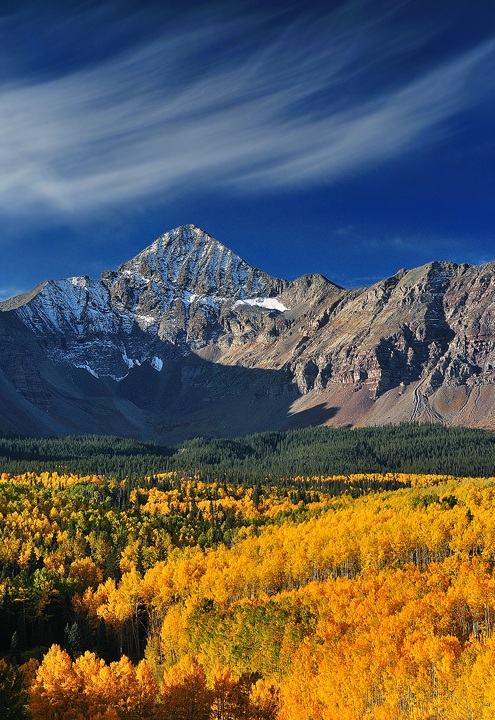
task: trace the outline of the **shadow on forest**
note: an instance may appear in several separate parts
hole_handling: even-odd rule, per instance
[[[340,409],[340,407],[336,406],[328,407],[323,403],[315,406],[291,415],[287,423],[283,426],[282,430],[290,430],[323,425],[327,421],[332,418],[335,417]]]

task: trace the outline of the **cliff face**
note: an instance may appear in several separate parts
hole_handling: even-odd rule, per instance
[[[364,424],[426,419],[491,427],[495,422],[495,324],[495,263],[480,267],[437,261],[411,271],[404,270],[370,288],[344,290],[316,273],[290,282],[268,276],[193,225],[171,230],[114,272],[103,272],[100,282],[81,277],[45,282],[30,292],[0,303],[0,412],[4,428],[34,434],[105,432],[174,443],[191,436],[233,436],[256,431],[316,424]]]

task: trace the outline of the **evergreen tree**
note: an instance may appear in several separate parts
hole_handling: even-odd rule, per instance
[[[70,626],[68,623],[65,628],[64,633],[65,645],[68,651],[73,657],[81,652],[83,648],[82,637],[77,621]]]
[[[17,667],[8,663],[2,659],[0,662],[0,713],[3,720],[26,720],[29,716],[26,707],[28,698],[24,686],[22,674]]]
[[[10,648],[10,655],[13,659],[17,660],[20,656],[21,650],[21,644],[18,632],[14,631],[11,639]]]

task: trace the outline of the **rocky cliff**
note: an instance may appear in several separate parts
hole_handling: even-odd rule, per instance
[[[318,274],[304,276],[292,282],[275,278],[252,266],[197,227],[189,225],[168,232],[116,271],[104,271],[99,282],[84,276],[43,283],[31,291],[0,304],[0,411],[2,428],[33,434],[52,434],[90,432],[126,435],[172,443],[191,436],[233,436],[261,430],[299,427],[310,424],[369,424],[415,420],[430,420],[492,427],[495,423],[495,305],[495,263],[480,267],[438,261],[410,271],[405,270],[369,288],[345,290]]]

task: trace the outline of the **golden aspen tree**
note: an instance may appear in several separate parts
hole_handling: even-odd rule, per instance
[[[249,695],[249,713],[251,720],[276,720],[279,707],[279,693],[275,684],[267,682],[261,679],[252,685]]]
[[[208,720],[213,700],[213,692],[207,688],[205,672],[198,663],[186,656],[176,665],[172,669],[165,673],[160,688],[160,703],[157,707],[158,715],[165,720]]]
[[[211,716],[214,720],[240,720],[248,715],[249,709],[249,699],[248,690],[242,682],[240,678],[236,677],[229,668],[225,668],[217,670],[213,678],[213,700]]]
[[[81,681],[73,669],[71,660],[68,654],[57,645],[53,645],[45,656],[42,663],[38,669],[33,683],[30,688],[30,710],[33,720],[72,720],[79,717],[83,718],[85,709]]]

